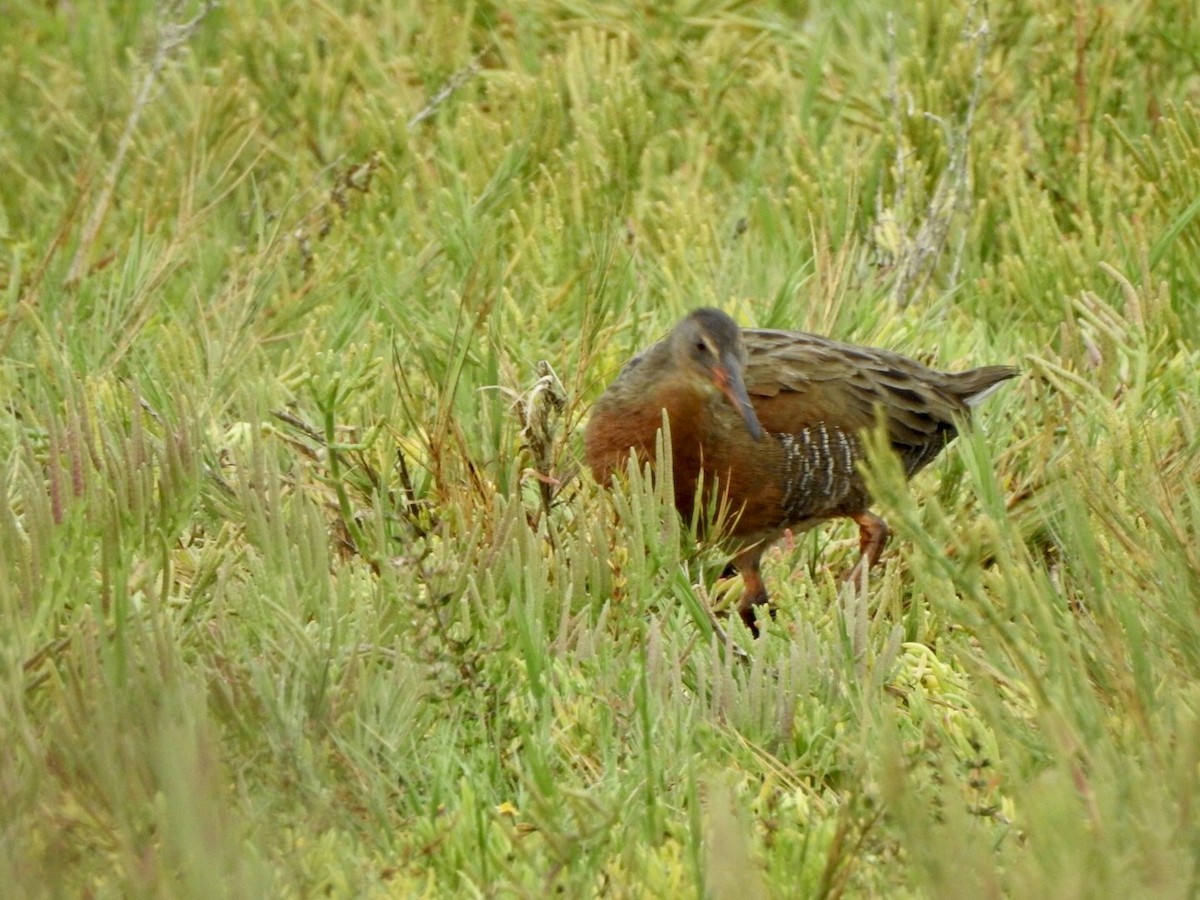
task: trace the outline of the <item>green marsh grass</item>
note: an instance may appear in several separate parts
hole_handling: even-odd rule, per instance
[[[90,4],[10,4],[0,21],[0,296],[0,572],[0,878],[9,896],[890,896],[1193,897],[1200,882],[1200,549],[1200,201],[1200,22],[1191,2],[1109,4],[663,3],[531,1],[518,4]],[[949,368],[1014,362],[1024,373],[979,409],[976,427],[909,486],[880,447],[867,474],[896,537],[864,593],[836,581],[857,550],[849,527],[832,524],[769,553],[763,564],[779,613],[756,643],[727,612],[740,585],[719,580],[725,557],[673,514],[665,485],[634,467],[608,492],[582,470],[580,433],[589,405],[631,354],[662,335],[687,308],[718,304],[747,324],[812,330],[896,349]]]

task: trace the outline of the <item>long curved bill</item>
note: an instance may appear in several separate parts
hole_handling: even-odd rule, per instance
[[[729,355],[722,357],[722,364],[714,368],[714,379],[717,385],[741,415],[749,433],[756,442],[764,436],[764,430],[751,403],[741,375],[741,366],[739,360]]]

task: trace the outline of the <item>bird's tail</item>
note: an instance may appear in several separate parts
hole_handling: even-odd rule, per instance
[[[968,406],[974,408],[1000,387],[1004,381],[1015,377],[1020,373],[1017,368],[1009,366],[986,366],[959,373],[955,377],[955,388],[959,395]]]

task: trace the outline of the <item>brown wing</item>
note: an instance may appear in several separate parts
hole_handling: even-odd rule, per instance
[[[795,433],[805,426],[822,422],[851,434],[873,425],[880,409],[891,441],[911,474],[930,461],[957,432],[956,424],[969,415],[968,399],[1016,371],[997,367],[965,373],[942,373],[891,351],[847,345],[811,334],[748,329],[744,333],[748,356],[744,381],[764,429],[781,434]]]

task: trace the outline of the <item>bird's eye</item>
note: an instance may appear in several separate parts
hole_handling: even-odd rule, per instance
[[[702,340],[697,342],[695,346],[697,351],[701,356],[709,352],[709,345],[704,341]]]

